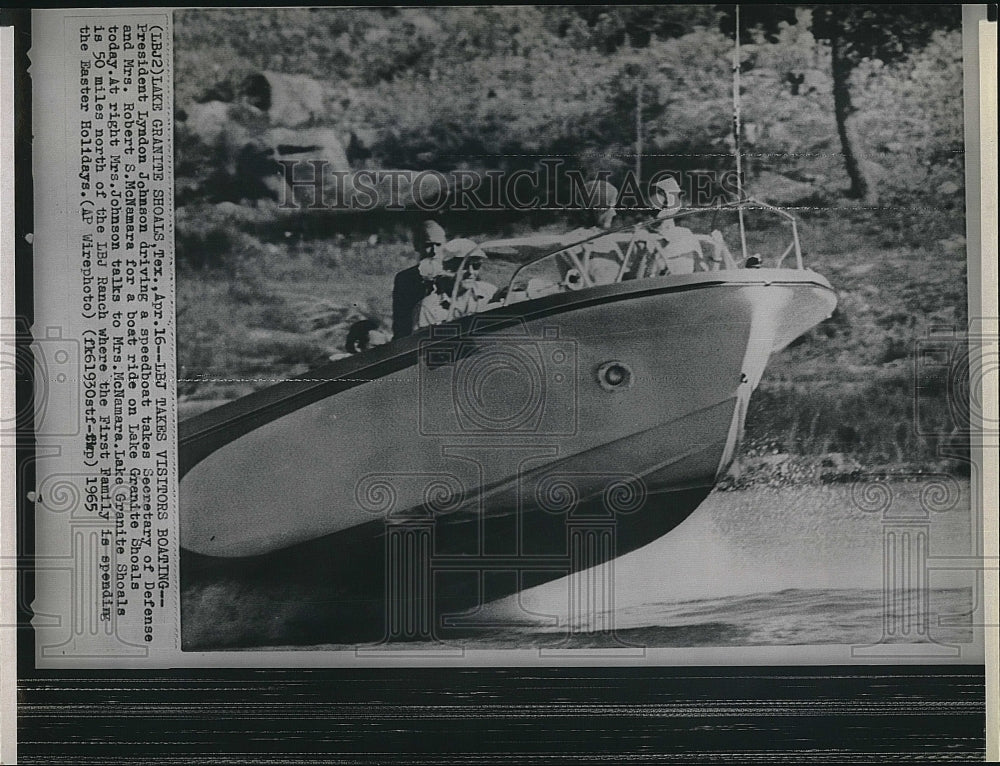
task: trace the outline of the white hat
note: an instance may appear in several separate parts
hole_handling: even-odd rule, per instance
[[[653,184],[651,188],[651,203],[654,208],[674,214],[681,208],[681,199],[682,189],[673,177],[668,177],[660,180]],[[663,195],[662,200],[660,195]]]

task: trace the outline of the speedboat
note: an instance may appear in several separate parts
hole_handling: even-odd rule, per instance
[[[268,636],[205,639],[219,644],[264,641],[303,643],[335,640],[323,632],[367,615],[380,624],[344,639],[426,636],[503,596],[601,563],[653,541],[681,523],[711,491],[737,453],[750,401],[770,357],[833,313],[836,295],[826,278],[804,266],[795,218],[757,200],[745,199],[721,211],[774,213],[791,229],[786,245],[772,253],[732,255],[720,230],[693,236],[700,251],[667,261],[662,220],[645,221],[553,249],[545,237],[481,243],[492,260],[516,263],[509,281],[486,311],[453,319],[257,392],[181,422],[179,439],[182,584],[200,591],[213,580],[257,582],[257,594],[296,613]],[[425,617],[394,617],[393,602],[423,605]],[[617,265],[598,279],[589,267],[598,256]],[[693,210],[677,216],[694,227],[710,210]]]

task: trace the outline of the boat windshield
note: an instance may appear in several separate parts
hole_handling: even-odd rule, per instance
[[[673,218],[646,221],[609,231],[584,229],[562,236],[557,244],[564,244],[545,255],[521,266],[512,275],[506,297],[507,305],[551,294],[632,280],[723,270],[766,267],[781,268],[786,258],[794,252],[796,268],[803,268],[795,218],[777,208],[748,198],[739,204],[683,211]],[[772,215],[760,216],[759,211],[776,214],[791,225],[791,242],[787,238],[789,231],[774,231]],[[752,223],[743,213],[751,210],[755,212]],[[489,252],[493,243],[484,243],[483,247]],[[760,218],[772,219],[761,224]]]

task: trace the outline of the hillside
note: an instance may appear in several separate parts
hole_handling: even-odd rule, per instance
[[[799,8],[796,24],[784,23],[744,44],[743,112],[751,191],[787,206],[800,216],[806,263],[825,275],[841,294],[835,316],[773,360],[751,405],[744,452],[730,482],[793,480],[847,474],[859,466],[901,470],[961,470],[961,464],[938,457],[941,436],[956,426],[945,373],[918,374],[916,348],[932,327],[967,324],[961,116],[961,42],[957,32],[939,31],[899,62],[865,61],[854,70],[852,83],[859,154],[878,190],[878,204],[851,199],[833,113],[828,46],[808,32],[809,8]],[[642,178],[666,168],[684,173],[719,171],[731,167],[731,40],[720,31],[718,14],[709,6],[678,6],[640,19],[561,8],[191,11],[176,14],[177,107],[184,117],[205,103],[225,103],[253,72],[278,72],[311,93],[309,127],[336,130],[351,166],[514,171],[554,156],[587,174],[609,169],[614,179],[635,166],[636,83],[641,81]],[[182,417],[313,367],[342,347],[347,325],[361,316],[388,319],[392,274],[413,262],[403,213],[351,218],[282,215],[265,187],[219,180],[234,159],[226,138],[207,143],[180,118],[178,125],[177,294],[179,393]],[[568,221],[557,213],[450,215],[444,212],[449,234],[481,239],[542,228],[565,229]]]

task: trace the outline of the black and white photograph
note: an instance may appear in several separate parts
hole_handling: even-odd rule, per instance
[[[465,658],[481,651],[527,650],[542,661],[582,654],[684,661],[653,650],[730,648],[716,657],[738,662],[750,647],[815,647],[823,659],[981,660],[979,574],[948,563],[982,554],[969,454],[969,337],[960,6],[632,6],[187,10],[174,14],[176,319],[182,649],[186,651],[299,649]]]
[[[997,564],[998,340],[996,297],[996,5],[727,4],[0,9],[0,500],[0,763],[492,763],[964,761],[996,757]]]

